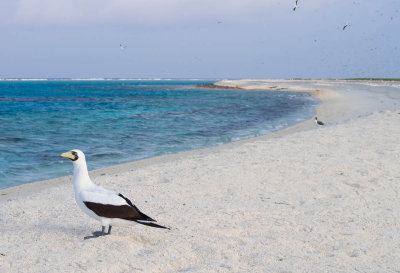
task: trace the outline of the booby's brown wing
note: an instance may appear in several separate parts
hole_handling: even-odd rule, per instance
[[[97,202],[89,201],[84,201],[84,203],[88,209],[92,210],[95,214],[101,217],[112,218],[117,218],[129,220],[156,221],[143,213],[127,198],[121,194],[118,194],[118,196],[126,201],[124,205],[117,205]]]

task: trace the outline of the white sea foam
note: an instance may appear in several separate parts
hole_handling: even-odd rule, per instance
[[[1,78],[0,81],[47,81],[50,79],[42,78]]]
[[[22,78],[19,80],[24,81],[48,81],[48,79],[46,78]]]
[[[69,80],[76,81],[102,81],[111,80],[113,79],[103,78],[73,78]]]

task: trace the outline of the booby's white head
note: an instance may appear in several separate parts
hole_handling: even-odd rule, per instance
[[[87,188],[93,186],[93,184],[90,179],[88,172],[87,166],[84,153],[77,149],[75,149],[62,154],[61,155],[61,156],[69,159],[72,161],[74,168],[73,182],[75,190],[75,192],[80,192],[82,189]]]
[[[74,167],[73,182],[75,193],[76,194],[80,192],[85,189],[87,189],[94,186],[92,185],[94,185],[89,176],[86,162],[84,153],[77,149],[75,149],[62,154],[61,155],[61,156],[69,159],[72,161]]]
[[[61,156],[70,159],[73,163],[75,165],[79,165],[85,163],[86,163],[85,156],[83,152],[77,149],[74,149],[65,153],[61,154]]]

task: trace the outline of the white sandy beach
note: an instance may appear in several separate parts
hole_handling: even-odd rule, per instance
[[[253,89],[280,89],[312,92],[324,102],[317,109],[317,114],[327,125],[319,128],[310,120],[277,133],[221,146],[129,163],[91,172],[92,179],[103,187],[120,191],[134,202],[144,212],[172,230],[161,230],[139,225],[124,227],[114,227],[112,235],[87,240],[83,238],[102,228],[99,223],[82,213],[75,203],[71,176],[0,190],[0,272],[400,272],[400,85],[390,82],[241,80],[243,81],[224,81],[218,84]]]

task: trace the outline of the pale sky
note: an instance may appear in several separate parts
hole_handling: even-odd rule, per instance
[[[294,0],[281,0],[0,0],[0,78],[191,78],[298,78],[400,77],[400,0],[299,0],[297,9],[293,12]],[[120,44],[127,46],[124,50],[120,50]],[[341,30],[347,22],[351,26]]]

